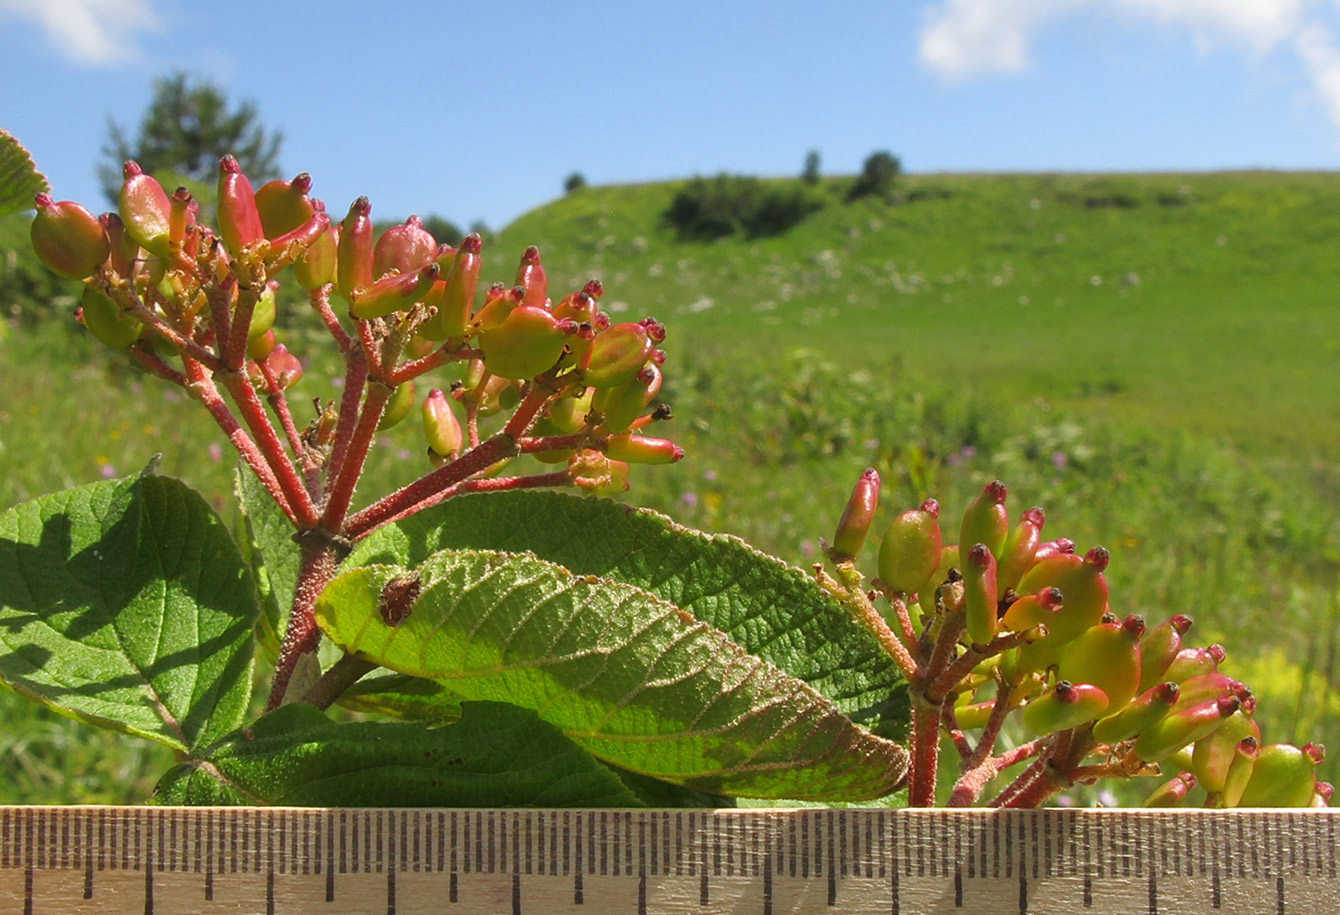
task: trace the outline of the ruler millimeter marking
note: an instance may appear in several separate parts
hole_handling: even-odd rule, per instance
[[[80,807],[0,807],[0,912],[48,913],[263,912],[527,912],[627,910],[641,913],[730,911],[1010,912],[1324,912],[1340,897],[1340,811],[942,810],[809,809],[793,810],[516,810]]]

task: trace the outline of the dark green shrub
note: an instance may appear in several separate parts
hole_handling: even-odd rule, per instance
[[[886,151],[877,151],[869,156],[864,162],[861,174],[851,188],[848,197],[853,200],[866,196],[876,195],[887,198],[891,195],[895,183],[901,172],[901,163],[897,157]]]
[[[695,177],[676,194],[663,216],[683,239],[711,240],[740,233],[753,237],[773,236],[786,231],[823,205],[822,197],[812,190],[794,183],[766,182],[756,178],[722,173],[712,178]]]
[[[564,192],[570,194],[585,187],[587,182],[583,174],[579,172],[574,171],[564,180]]]

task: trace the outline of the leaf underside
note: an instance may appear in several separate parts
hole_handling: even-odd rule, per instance
[[[252,628],[257,612],[254,583],[224,525],[199,495],[175,479],[150,476],[103,482],[38,498],[0,514],[0,682],[73,718],[156,740],[183,752],[202,748],[240,725],[249,700],[252,662]]]
[[[816,690],[743,650],[719,631],[652,594],[627,584],[578,575],[534,556],[477,551],[445,551],[432,556],[415,570],[420,590],[407,617],[392,626],[383,618],[382,591],[391,581],[412,575],[405,567],[380,565],[351,569],[330,582],[316,605],[317,621],[337,645],[400,673],[436,680],[466,699],[504,701],[532,709],[597,757],[629,770],[711,793],[817,800],[875,798],[894,791],[906,772],[906,751],[856,726]]]
[[[0,216],[33,208],[35,194],[51,189],[45,176],[38,172],[27,150],[7,131],[0,129]]]
[[[641,807],[639,799],[609,770],[531,712],[503,703],[465,703],[459,723],[431,731],[417,724],[366,722],[336,723],[311,706],[295,702],[270,713],[211,748],[207,761],[194,761],[174,768],[160,781],[153,800],[163,804],[327,806],[554,807]]]

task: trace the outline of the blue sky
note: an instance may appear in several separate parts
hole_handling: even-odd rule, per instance
[[[894,0],[867,3],[573,2],[189,3],[178,0],[0,0],[0,125],[24,141],[60,197],[104,207],[94,173],[109,116],[133,129],[147,103],[153,78],[178,68],[210,78],[236,99],[255,101],[265,123],[285,132],[282,164],[287,175],[307,170],[332,212],[342,214],[355,195],[367,194],[379,219],[434,212],[465,225],[479,219],[496,228],[560,193],[565,176],[578,170],[592,183],[636,182],[711,173],[797,174],[809,149],[819,150],[825,173],[854,172],[872,150],[892,150],[910,171],[1340,169],[1340,2],[1329,0]]]

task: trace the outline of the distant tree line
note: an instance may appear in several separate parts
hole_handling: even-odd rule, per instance
[[[848,202],[868,197],[893,201],[896,184],[901,174],[901,163],[897,157],[886,151],[876,151],[865,160],[861,173],[853,180],[835,183],[828,190],[823,187],[819,151],[811,150],[805,157],[799,183],[782,179],[767,179],[723,173],[711,178],[694,177],[678,191],[663,214],[665,220],[683,239],[708,240],[742,234],[750,238],[781,234],[827,204],[836,191]]]

